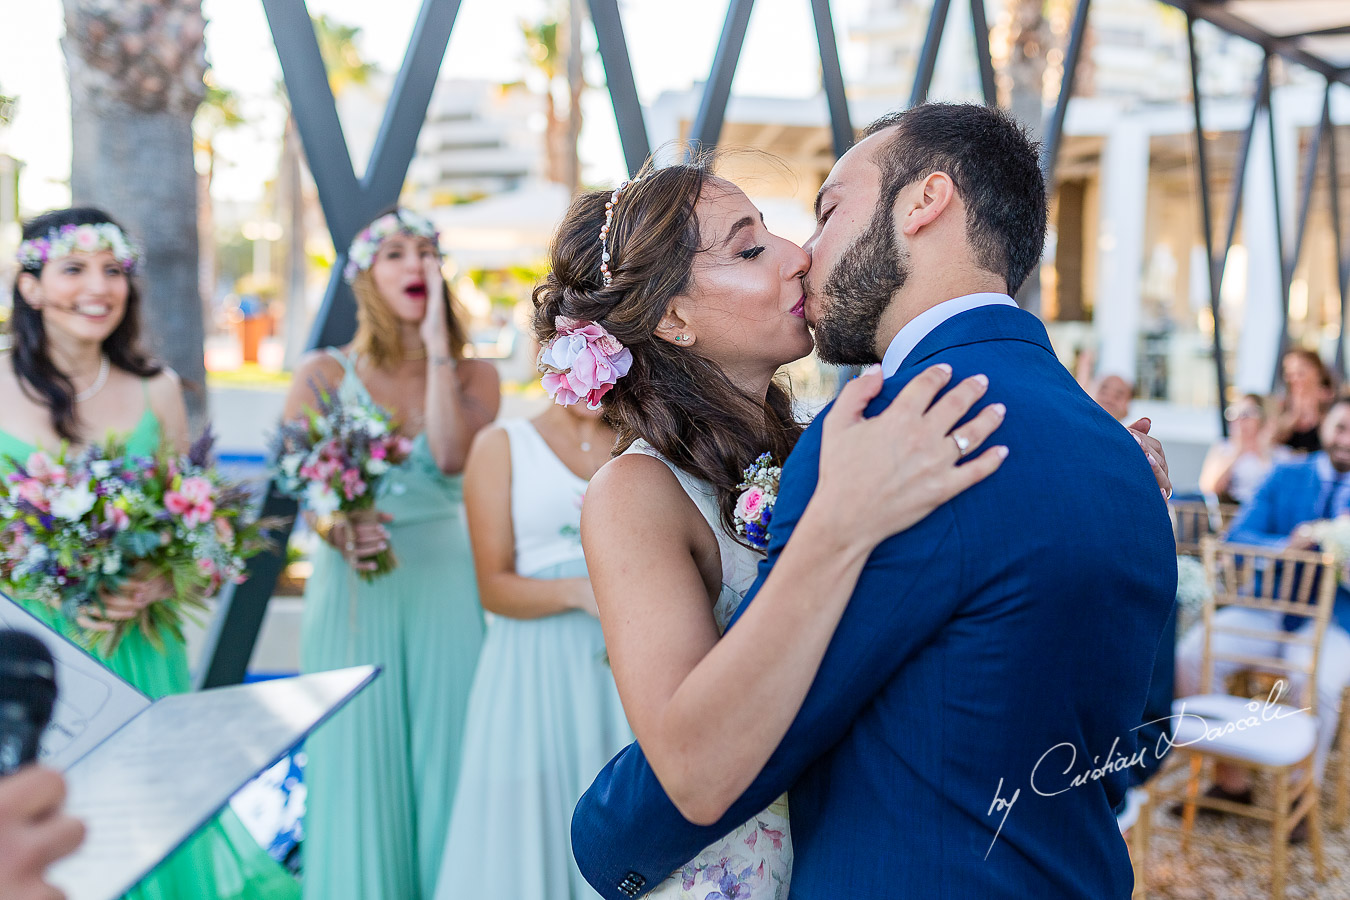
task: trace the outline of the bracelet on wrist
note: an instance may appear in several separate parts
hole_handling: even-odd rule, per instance
[[[313,529],[320,539],[326,543],[332,544],[331,536],[334,529],[342,519],[337,515],[333,513],[327,513],[322,515],[316,516]]]

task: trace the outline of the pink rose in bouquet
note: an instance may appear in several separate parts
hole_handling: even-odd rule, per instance
[[[298,499],[316,515],[353,520],[377,516],[375,504],[385,486],[388,473],[407,459],[412,450],[412,441],[396,432],[389,412],[363,399],[335,398],[326,385],[317,385],[318,407],[308,410],[304,418],[283,424],[277,436],[277,460],[275,477],[280,490]],[[358,573],[364,580],[371,580],[394,569],[398,563],[391,548],[374,555],[375,569]]]

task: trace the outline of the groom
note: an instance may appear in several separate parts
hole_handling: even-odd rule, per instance
[[[667,799],[636,744],[611,761],[578,805],[573,822],[573,848],[583,874],[607,900],[638,896],[788,790],[795,859],[790,895],[799,900],[1129,898],[1133,873],[1113,811],[1124,797],[1136,744],[1155,654],[1176,591],[1175,549],[1164,500],[1136,440],[1083,392],[1054,355],[1042,324],[1010,299],[1041,258],[1046,221],[1045,189],[1034,146],[1005,114],[984,106],[932,104],[885,116],[838,162],[818,196],[806,306],[822,358],[833,363],[882,363],[887,382],[868,414],[882,409],[910,379],[935,362],[953,366],[952,384],[980,372],[991,380],[983,403],[1006,403],[1007,419],[995,438],[1012,451],[1001,470],[878,547],[871,555],[800,713],[758,778],[715,826],[699,827],[684,820]],[[819,416],[784,466],[767,561],[740,611],[745,610],[783,549],[817,484],[821,433]]]

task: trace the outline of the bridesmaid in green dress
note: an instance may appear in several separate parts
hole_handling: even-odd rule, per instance
[[[114,435],[123,437],[133,454],[152,454],[162,442],[185,451],[189,428],[176,374],[148,359],[138,347],[138,293],[131,277],[136,254],[120,229],[104,213],[93,209],[68,209],[39,216],[25,226],[19,256],[21,270],[15,285],[11,334],[13,347],[0,371],[0,475],[10,470],[8,456],[22,460],[37,449],[54,451],[64,443],[77,447]],[[127,897],[137,900],[200,900],[259,898],[283,900],[300,896],[297,882],[261,848],[228,810],[162,864]],[[100,657],[108,667],[152,698],[191,689],[184,641],[162,631],[159,650],[137,629],[129,631],[109,658]],[[107,618],[130,617],[169,594],[167,583],[130,580],[120,594],[105,596]],[[15,598],[35,614],[72,638],[84,628],[44,605]]]
[[[304,896],[313,900],[418,900],[434,893],[456,783],[467,700],[484,628],[462,508],[460,476],[473,436],[496,416],[500,398],[497,371],[487,362],[464,358],[465,333],[442,278],[435,231],[429,222],[403,209],[378,217],[353,243],[347,273],[358,302],[358,329],[351,344],[312,353],[295,373],[284,416],[293,419],[316,402],[316,387],[370,399],[389,410],[414,445],[410,459],[387,474],[379,506],[381,522],[355,525],[305,512],[322,541],[306,588],[301,635],[301,668],[308,672],[369,663],[383,665],[381,677],[307,741]],[[368,557],[391,546],[399,563],[395,570],[367,583],[356,574],[374,568]]]

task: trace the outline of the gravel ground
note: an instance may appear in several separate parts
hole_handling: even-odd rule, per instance
[[[1151,838],[1148,889],[1149,900],[1253,900],[1269,897],[1270,870],[1267,852],[1271,827],[1261,822],[1234,816],[1196,818],[1195,837],[1208,833],[1250,845],[1255,852],[1248,854],[1193,841],[1189,858],[1180,854],[1179,835],[1154,831]],[[1350,900],[1350,825],[1338,830],[1324,827],[1326,879],[1320,884],[1314,879],[1311,854],[1306,844],[1290,847],[1286,897],[1290,900]],[[1181,821],[1163,809],[1154,810],[1154,821],[1165,827],[1177,827]],[[1323,790],[1324,823],[1330,818],[1332,790],[1328,787]],[[1336,770],[1337,756],[1333,753],[1327,776]]]

